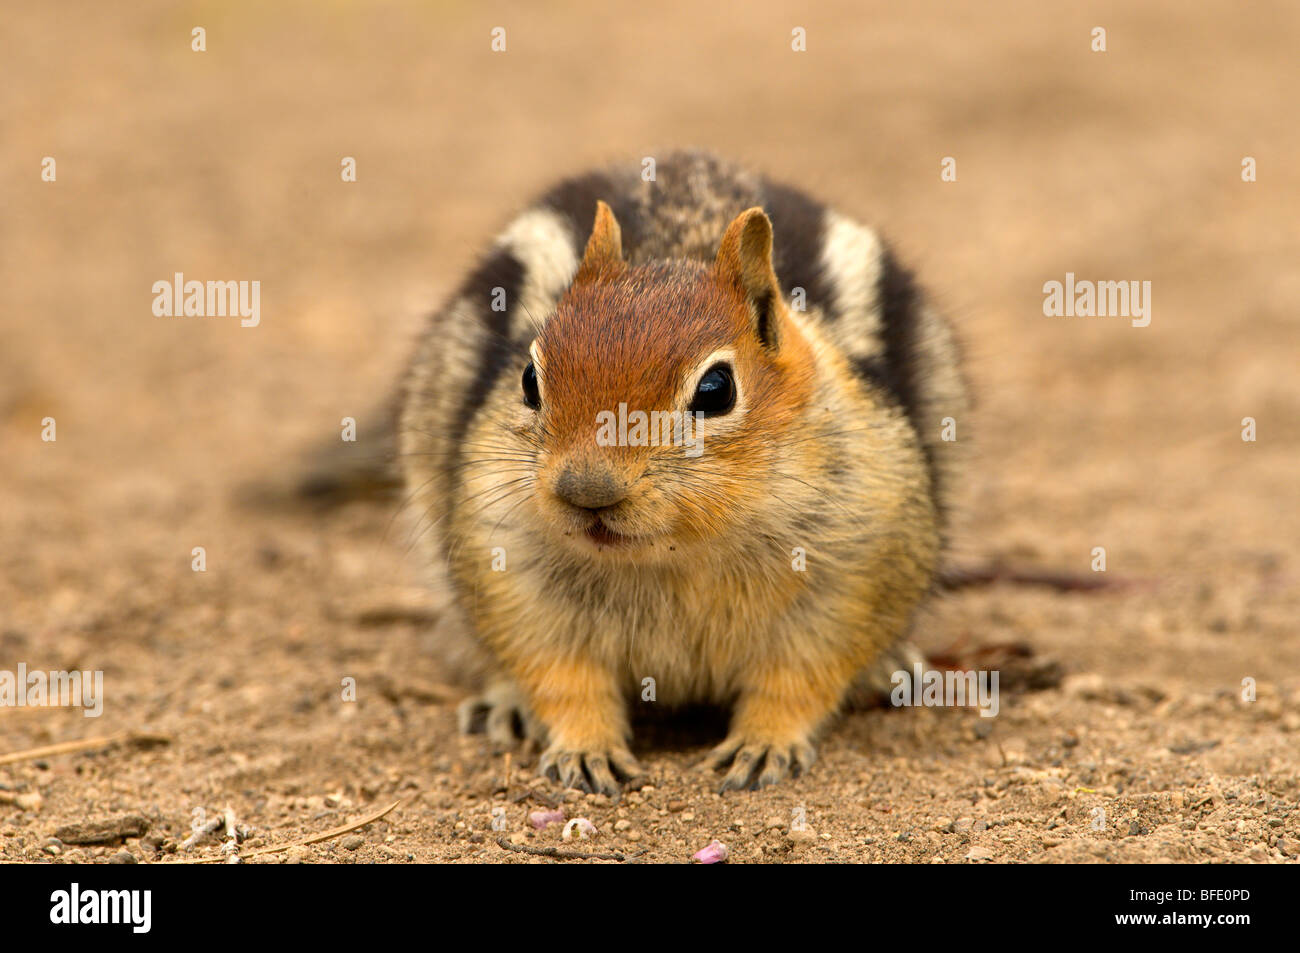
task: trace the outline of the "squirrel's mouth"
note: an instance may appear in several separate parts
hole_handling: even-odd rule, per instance
[[[614,547],[634,544],[638,538],[629,535],[623,534],[609,528],[600,518],[596,517],[585,531],[585,536],[593,543],[600,547]]]

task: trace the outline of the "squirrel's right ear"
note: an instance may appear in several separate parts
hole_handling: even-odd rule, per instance
[[[598,201],[593,229],[586,245],[585,251],[574,278],[574,283],[590,282],[602,278],[615,278],[627,267],[622,256],[621,229],[610,207],[603,201]]]
[[[762,344],[773,351],[780,346],[780,328],[783,300],[778,280],[772,264],[773,235],[771,221],[759,206],[744,211],[732,221],[724,233],[714,265],[716,275],[722,282],[738,289],[745,297],[754,316],[755,330]]]

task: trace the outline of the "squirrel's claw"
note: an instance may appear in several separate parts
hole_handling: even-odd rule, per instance
[[[788,777],[795,777],[810,767],[815,759],[815,751],[810,745],[801,742],[787,745],[780,745],[768,742],[751,742],[739,737],[727,739],[710,753],[709,759],[714,770],[728,769],[719,789],[719,793],[735,790],[756,790],[776,783]]]
[[[601,793],[616,798],[621,794],[622,786],[621,781],[629,781],[641,776],[643,771],[633,755],[625,749],[589,752],[566,750],[553,746],[544,752],[539,763],[539,772],[552,780],[587,793]]]

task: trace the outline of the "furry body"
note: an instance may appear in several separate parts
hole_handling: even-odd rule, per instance
[[[400,442],[404,471],[432,561],[454,592],[465,658],[487,692],[480,709],[492,734],[503,737],[517,715],[549,742],[541,766],[568,785],[611,791],[637,768],[628,748],[628,711],[652,680],[657,705],[716,702],[734,708],[728,739],[714,752],[727,788],[771,783],[811,762],[813,736],[873,664],[898,643],[936,573],[953,446],[940,438],[944,417],[961,418],[966,402],[952,338],[874,233],[801,194],[697,152],[661,157],[655,182],[641,181],[639,166],[592,173],[561,183],[509,224],[448,306],[435,316],[412,364],[402,401]],[[592,440],[596,416],[621,404],[648,410],[683,409],[711,367],[735,378],[735,410],[699,422],[705,452],[691,459],[678,447],[597,447]],[[532,364],[541,396],[535,409],[520,398],[520,379]]]

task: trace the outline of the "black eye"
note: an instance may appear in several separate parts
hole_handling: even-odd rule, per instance
[[[708,370],[701,379],[689,408],[690,412],[698,412],[708,416],[720,416],[728,413],[733,409],[735,402],[735,386],[731,367],[726,364],[718,364]]]
[[[524,370],[522,377],[522,385],[525,404],[536,411],[540,406],[540,396],[534,363],[530,362]]]

